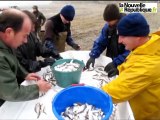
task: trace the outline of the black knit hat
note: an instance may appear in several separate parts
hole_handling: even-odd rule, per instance
[[[103,15],[104,20],[106,21],[110,21],[115,20],[120,18],[120,14],[119,9],[116,4],[108,4],[105,9]]]
[[[70,5],[67,5],[65,6],[61,9],[60,14],[62,14],[65,19],[69,21],[72,21],[75,15],[75,11],[74,7]]]
[[[138,13],[132,13],[130,14],[129,14],[125,16],[119,21],[118,26],[117,25],[119,35],[126,36],[146,36],[148,35],[150,31],[149,26],[146,20],[142,14]]]

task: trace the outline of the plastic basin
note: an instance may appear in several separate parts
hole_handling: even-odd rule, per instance
[[[85,66],[83,62],[79,60],[75,59],[73,59],[74,64],[75,63],[79,63],[80,65],[80,66],[76,71],[68,72],[58,71],[54,69],[54,67],[65,62],[69,63],[72,59],[59,59],[61,60],[57,60],[51,67],[52,71],[54,75],[58,86],[65,88],[66,87],[70,86],[72,84],[78,84],[80,80],[81,74],[84,67]]]
[[[101,90],[97,88],[89,86],[75,86],[73,87],[69,87],[65,89],[64,89],[58,93],[57,94],[54,98],[52,102],[52,109],[54,114],[58,120],[64,120],[61,115],[61,112],[64,112],[67,107],[73,106],[74,103],[85,103],[83,104],[87,103],[96,107],[97,108],[101,108],[105,115],[106,116],[102,119],[105,120],[109,119],[110,115],[112,114],[113,108],[113,104],[111,98],[108,94]]]

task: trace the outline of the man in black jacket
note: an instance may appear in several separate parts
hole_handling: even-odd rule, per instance
[[[65,43],[68,42],[66,43],[72,47],[72,48],[76,50],[80,50],[80,46],[74,42],[74,41],[71,36],[71,29],[70,31],[71,22],[73,19],[75,14],[75,10],[73,6],[69,5],[65,5],[61,10],[60,13],[48,19],[45,26],[45,33],[44,37],[45,41],[44,43],[46,47],[46,48],[58,50],[56,51],[60,52],[64,52],[65,50]]]
[[[34,16],[31,12],[24,10],[23,12],[27,14],[32,21],[32,31],[29,35],[27,39],[28,41],[28,42],[22,45],[17,48],[16,53],[18,59],[21,65],[29,72],[35,72],[39,71],[42,67],[44,67],[48,65],[52,65],[55,61],[55,59],[53,58],[59,59],[61,58],[60,55],[53,50],[52,51],[47,49],[48,48],[43,47],[43,46],[39,40],[34,33],[33,34],[35,22],[36,20]],[[39,60],[37,60],[36,57],[38,56],[47,57],[43,60],[45,61]],[[52,56],[52,58],[48,58],[51,56]]]

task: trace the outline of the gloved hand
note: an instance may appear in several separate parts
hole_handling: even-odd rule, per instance
[[[63,59],[60,55],[58,51],[56,50],[52,50],[52,57],[56,59],[56,60]]]
[[[110,62],[109,65],[108,63],[104,69],[104,72],[105,70],[108,74],[108,77],[112,77],[119,74],[119,71],[118,70],[113,63],[114,62]]]
[[[45,64],[46,62],[46,65],[50,65],[50,66],[54,64],[55,63],[55,59],[53,58],[45,58],[44,61]]]
[[[28,71],[31,72],[36,72],[40,70],[41,68],[41,61],[30,61]]]
[[[57,60],[62,59],[63,59],[63,57],[59,55],[59,58],[58,56]]]
[[[59,54],[55,56],[51,56],[57,60],[62,59],[64,58],[59,55],[61,54]]]
[[[72,48],[76,50],[80,50],[80,48],[81,50],[80,45],[76,44],[74,44],[73,43]]]
[[[49,39],[45,39],[44,45],[43,46],[43,50],[44,50],[46,54],[48,54],[54,58],[57,59],[62,59],[62,58],[59,53],[59,52],[56,47],[53,43],[53,41]]]
[[[40,60],[41,61],[38,61],[40,65],[41,69],[42,67],[46,67],[48,64],[45,62]]]
[[[84,68],[89,69],[90,65],[91,65],[91,63],[93,68],[95,63],[95,58],[92,58],[90,57],[86,64],[86,67]]]
[[[39,61],[41,67],[47,67],[45,66],[52,65],[55,61],[55,59],[53,58],[45,58],[44,61]]]
[[[52,50],[52,54],[51,54],[53,58],[55,58],[59,57],[59,52],[56,50]]]

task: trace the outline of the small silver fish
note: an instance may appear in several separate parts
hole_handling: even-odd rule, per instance
[[[36,103],[34,110],[37,114],[37,120],[40,116],[42,112],[43,113],[46,114],[45,109],[45,107],[42,103],[41,105],[38,101],[38,103]]]
[[[79,63],[74,63],[72,59],[71,62],[67,63],[65,61],[65,64],[63,63],[54,67],[55,70],[58,71],[68,72],[77,71],[75,70],[79,69],[80,65]]]
[[[69,107],[67,107],[65,111],[61,113],[62,117],[66,120],[69,120],[67,119],[72,120],[99,120],[103,118],[104,116],[104,114],[101,109],[97,108],[94,107],[94,106],[87,104],[78,103],[74,103],[73,106]]]

